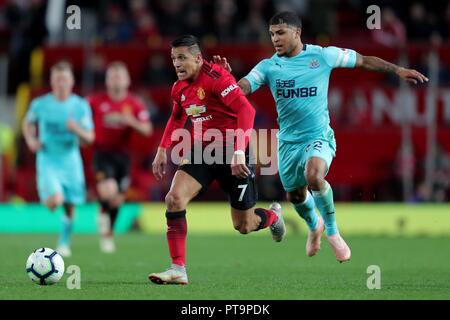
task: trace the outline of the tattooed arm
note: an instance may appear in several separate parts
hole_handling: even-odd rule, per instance
[[[375,71],[385,72],[390,73],[394,73],[401,78],[407,81],[411,82],[415,84],[419,81],[422,83],[430,80],[422,74],[415,70],[401,67],[374,56],[364,56],[357,53],[356,67],[360,67],[368,70]]]

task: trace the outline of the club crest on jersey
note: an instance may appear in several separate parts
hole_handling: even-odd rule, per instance
[[[184,102],[186,99],[184,94],[182,94],[181,97],[181,102]]]
[[[204,89],[200,87],[197,91],[197,95],[200,100],[203,100],[205,97],[205,93]]]
[[[206,107],[204,106],[190,105],[189,108],[187,108],[185,109],[186,113],[188,116],[197,117],[201,115],[202,113],[206,112]]]
[[[318,60],[314,59],[312,60],[311,61],[309,67],[309,68],[314,69],[319,67],[320,66],[320,62]]]
[[[129,104],[125,104],[124,106],[123,104],[121,111],[123,112],[121,113],[128,114],[132,113],[132,109],[130,105]]]

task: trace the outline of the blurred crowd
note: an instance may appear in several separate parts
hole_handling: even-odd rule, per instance
[[[58,30],[45,30],[49,25],[59,26],[49,21],[58,18],[57,11],[73,4],[80,6],[84,21],[89,27],[88,32],[93,32],[99,41],[107,43],[125,43],[134,42],[154,44],[166,37],[170,38],[186,33],[194,34],[205,40],[225,42],[246,41],[268,41],[267,21],[274,12],[284,10],[294,10],[302,18],[306,32],[311,38],[328,37],[366,32],[365,23],[369,15],[366,11],[368,6],[376,4],[382,9],[382,30],[374,35],[375,40],[387,46],[398,45],[406,41],[427,41],[431,38],[438,38],[447,42],[450,34],[450,2],[441,0],[432,1],[391,1],[345,0],[250,0],[246,1],[230,0],[102,0],[98,1],[80,0],[0,0],[0,29],[3,35],[10,35],[6,40],[28,39],[39,42],[48,36],[58,38]],[[18,44],[11,42],[11,47]],[[61,37],[60,41],[68,40]]]
[[[305,42],[332,43],[365,42],[369,36],[372,41],[386,47],[400,47],[412,42],[439,44],[443,42],[448,42],[450,34],[450,2],[442,0],[429,1],[315,0],[250,0],[246,1],[230,0],[102,0],[98,1],[80,0],[0,0],[0,54],[7,54],[10,62],[9,88],[9,92],[13,93],[18,83],[28,80],[30,55],[32,50],[42,45],[75,44],[124,45],[136,44],[156,48],[167,45],[167,41],[182,34],[190,33],[199,37],[205,45],[213,45],[219,43],[270,43],[267,23],[274,12],[285,10],[293,10],[303,19],[303,36]],[[165,83],[173,80],[168,74],[162,58],[155,55],[149,63],[153,73],[148,73],[152,78],[142,79],[143,83],[152,85],[156,79]],[[71,15],[64,10],[73,4],[81,7],[81,30],[70,30],[65,27],[65,20]],[[375,4],[381,8],[381,30],[370,30],[365,26],[368,18],[367,7]],[[101,69],[103,63],[100,59],[90,59],[93,69]]]

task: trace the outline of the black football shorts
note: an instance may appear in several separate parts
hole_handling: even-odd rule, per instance
[[[95,151],[93,161],[95,176],[97,182],[107,179],[111,178],[116,180],[119,188],[119,192],[124,193],[128,189],[130,182],[129,174],[130,160],[127,154],[117,152]]]
[[[249,156],[247,151],[246,156],[246,164],[251,173],[248,177],[241,179],[232,175],[230,163],[227,163],[225,157],[223,157],[221,163],[205,163],[204,159],[201,156],[201,163],[197,163],[198,161],[193,161],[193,157],[185,157],[178,169],[187,173],[200,183],[202,187],[201,193],[205,193],[212,182],[216,180],[223,191],[227,193],[231,207],[240,210],[246,210],[255,206],[257,198],[257,188],[256,183],[255,168],[253,164],[249,164]]]

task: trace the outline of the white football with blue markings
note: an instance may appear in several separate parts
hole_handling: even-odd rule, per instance
[[[50,248],[40,248],[32,252],[28,258],[26,265],[26,271],[31,280],[35,283],[41,285],[51,285],[57,283],[61,279],[64,274],[65,269],[64,262],[63,258],[54,250]]]

